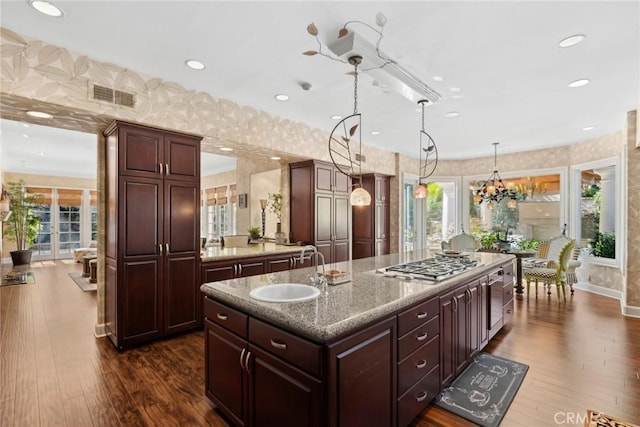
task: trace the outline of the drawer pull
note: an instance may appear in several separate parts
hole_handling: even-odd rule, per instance
[[[425,312],[421,312],[416,314],[417,319],[423,319],[427,317],[428,315],[429,314]]]
[[[426,391],[422,391],[416,398],[417,403],[418,402],[421,402],[427,399],[428,393]]]
[[[228,320],[228,316],[224,314],[220,313],[217,313],[216,316],[218,319],[223,320]]]
[[[284,350],[285,348],[286,350],[287,346],[285,343],[281,343],[276,341],[273,339],[271,339],[270,342],[273,347]]]
[[[428,333],[426,332],[420,335],[416,335],[416,340],[419,341],[423,341],[428,337]]]
[[[415,364],[415,367],[418,369],[422,369],[427,366],[427,361],[428,360],[424,359]]]
[[[511,308],[510,310],[509,308],[507,311],[508,314],[511,314],[512,312]]]

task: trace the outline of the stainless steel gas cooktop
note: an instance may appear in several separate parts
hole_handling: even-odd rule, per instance
[[[410,280],[415,279],[435,281],[439,281],[444,280],[478,266],[479,264],[477,260],[472,260],[467,256],[458,256],[454,257],[443,255],[412,262],[396,265],[377,270],[377,272],[389,277],[401,278]]]

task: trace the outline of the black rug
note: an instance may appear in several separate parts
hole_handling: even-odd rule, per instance
[[[499,425],[521,384],[528,369],[527,365],[516,362],[486,353],[480,353],[474,359],[467,369],[460,374],[449,387],[444,390],[435,400],[435,404],[483,427],[494,427]]]
[[[34,272],[28,271],[26,272],[11,272],[7,273],[2,276],[2,280],[0,286],[5,286],[27,284],[35,284],[35,277]]]
[[[86,292],[91,291],[97,291],[97,283],[90,283],[89,277],[83,277],[81,272],[69,272],[69,275],[74,281],[82,290]]]

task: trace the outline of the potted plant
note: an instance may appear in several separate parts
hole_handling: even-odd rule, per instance
[[[250,228],[246,230],[248,231],[252,240],[257,240],[260,238],[261,228],[259,227],[250,227]]]
[[[277,222],[275,238],[277,244],[282,244],[286,243],[286,238],[284,233],[282,232],[281,227],[282,203],[282,197],[281,193],[268,193],[269,207],[271,212],[275,214],[277,218]]]
[[[16,242],[16,250],[10,252],[13,264],[18,265],[29,264],[31,260],[32,252],[30,248],[35,242],[37,236],[41,226],[41,218],[33,213],[34,208],[38,207],[42,202],[42,196],[38,194],[27,193],[24,187],[24,181],[11,181],[7,183],[8,187],[9,207],[11,215],[5,223],[4,234],[7,240]]]

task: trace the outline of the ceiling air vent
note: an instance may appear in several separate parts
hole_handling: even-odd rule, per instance
[[[135,94],[117,90],[96,84],[93,84],[91,94],[93,100],[114,104],[130,108],[135,108]]]

